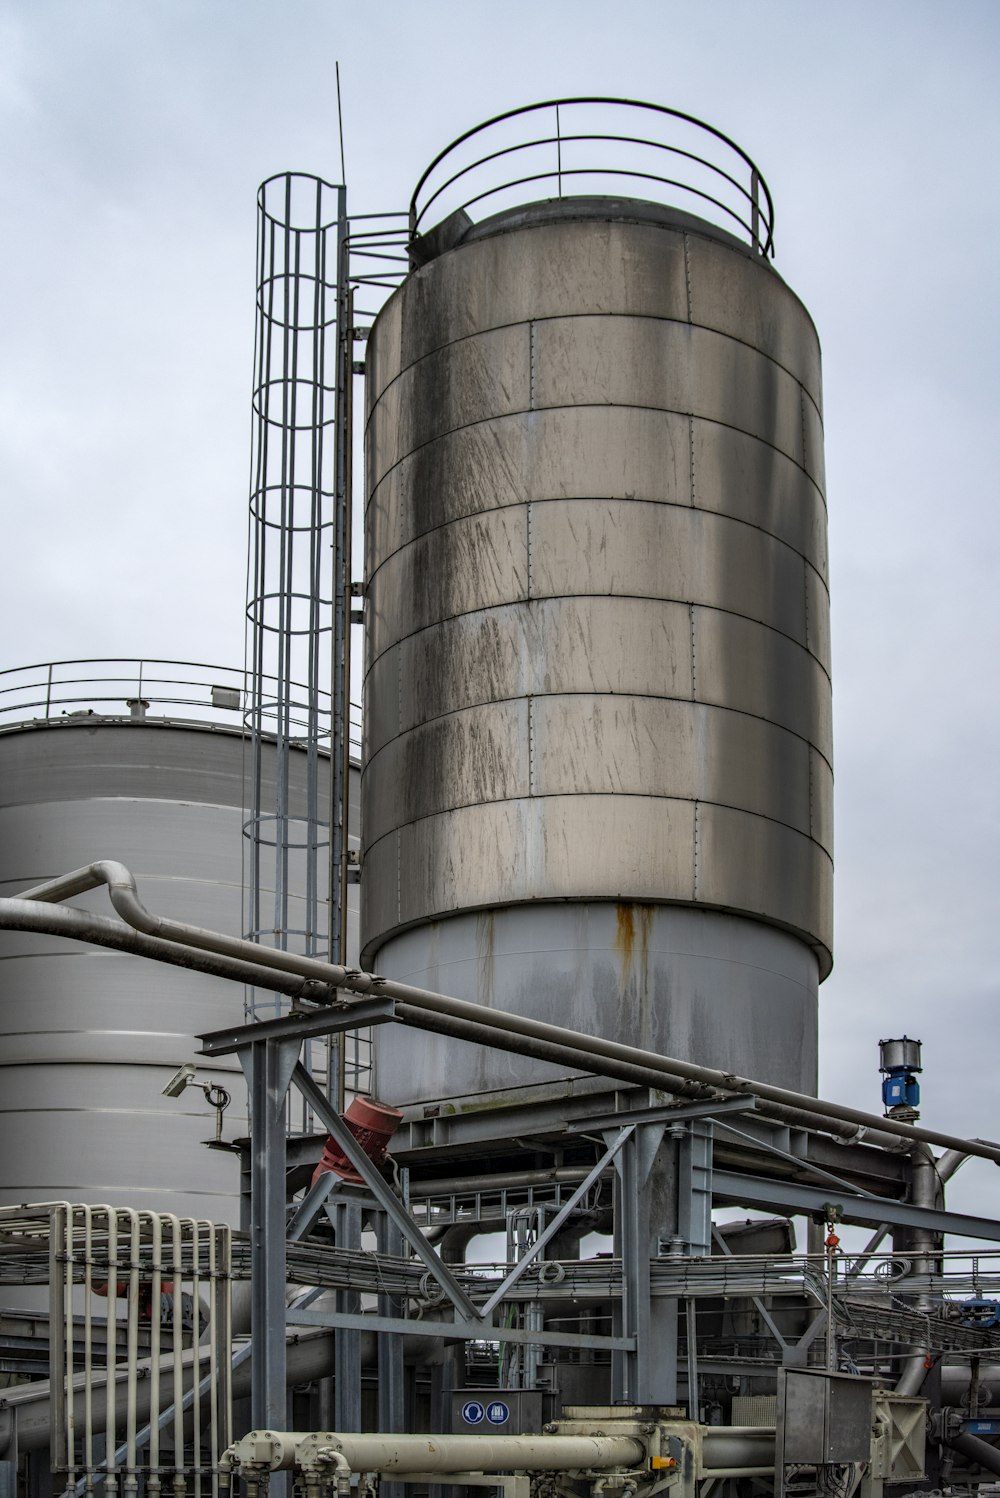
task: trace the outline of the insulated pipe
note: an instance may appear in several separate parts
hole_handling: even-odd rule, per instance
[[[1000,1475],[1000,1450],[977,1437],[968,1433],[959,1433],[943,1439],[945,1445],[958,1452],[968,1460],[996,1475]]]
[[[404,1471],[424,1473],[493,1472],[512,1470],[563,1471],[582,1469],[632,1468],[646,1461],[646,1447],[634,1437],[546,1435],[538,1436],[333,1433],[253,1431],[229,1449],[234,1461],[241,1461],[241,1448],[246,1447],[248,1465],[266,1466],[272,1471],[285,1470],[314,1461],[323,1453],[341,1456],[353,1473]]]
[[[313,980],[324,990],[344,988],[358,994],[390,997],[430,1012],[486,1024],[489,1029],[566,1046],[601,1060],[645,1065],[666,1077],[695,1082],[730,1094],[749,1095],[795,1109],[821,1122],[811,1125],[829,1130],[829,1120],[857,1125],[856,1139],[889,1134],[911,1142],[915,1140],[975,1155],[1000,1165],[1000,1145],[945,1134],[886,1118],[717,1069],[652,1054],[637,1048],[499,1010],[484,1011],[482,1006],[356,970],[272,948],[151,914],[138,899],[134,877],[122,863],[104,859],[23,892],[17,901],[0,901],[0,908],[39,901],[51,904],[106,884],[114,907],[122,919],[144,935],[221,955],[250,965]],[[0,924],[17,925],[16,920],[0,918]]]
[[[702,1464],[707,1473],[745,1469],[773,1471],[775,1456],[775,1431],[773,1427],[722,1427],[706,1426],[702,1432]]]
[[[913,1149],[911,1160],[911,1199],[915,1205],[933,1209],[938,1203],[940,1180],[935,1160],[929,1149],[925,1146]],[[910,1396],[917,1394],[927,1376],[930,1349],[925,1343],[913,1347],[903,1366],[894,1390],[896,1394]],[[909,1246],[912,1253],[912,1271],[914,1275],[930,1277],[940,1268],[933,1252],[938,1246],[936,1234],[923,1229],[912,1229],[909,1235]],[[927,1313],[933,1309],[933,1297],[925,1292],[916,1297],[916,1309]]]
[[[50,1443],[52,1420],[50,1384],[46,1379],[0,1392],[0,1460],[8,1459],[13,1448],[25,1452],[46,1449]],[[290,1338],[286,1345],[286,1376],[289,1387],[314,1381],[330,1373],[333,1366],[335,1334],[329,1330]],[[111,1430],[113,1421],[120,1428],[127,1411],[126,1377],[122,1371],[115,1378],[114,1415],[109,1410],[106,1379],[101,1372],[88,1379],[76,1379],[72,1403],[79,1418],[88,1400],[94,1431]],[[173,1396],[173,1356],[168,1352],[160,1361],[160,1380],[151,1377],[149,1360],[140,1360],[135,1412],[139,1420],[150,1419],[153,1391],[159,1385],[160,1407],[170,1404]],[[237,1400],[249,1396],[251,1383],[250,1359],[244,1359],[232,1371],[232,1397]],[[426,1335],[415,1334],[404,1338],[407,1359],[432,1352],[441,1339]],[[377,1354],[375,1332],[362,1333],[362,1367],[375,1368]],[[192,1387],[190,1349],[185,1355],[184,1394]]]

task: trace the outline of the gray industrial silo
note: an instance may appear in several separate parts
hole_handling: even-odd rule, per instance
[[[215,1133],[215,1115],[197,1085],[172,1098],[161,1091],[180,1063],[197,1059],[199,1033],[244,1022],[244,990],[240,985],[99,947],[33,934],[2,930],[0,941],[0,1204],[61,1199],[170,1212],[235,1224],[239,1218],[239,1168],[235,1156],[204,1147]],[[237,936],[242,933],[246,741],[238,713],[174,707],[168,716],[144,715],[146,703],[133,701],[134,719],[107,701],[90,710],[34,717],[6,706],[7,725],[0,730],[0,892],[6,897],[101,858],[121,861],[135,874],[140,897],[150,911]],[[236,1058],[222,1058],[198,1072],[198,1080],[218,1080],[231,1091],[233,1100],[224,1120],[224,1139],[247,1135],[246,1092]],[[303,926],[304,882],[294,856],[290,859],[289,924]],[[293,747],[289,756],[291,810],[304,798],[305,754]],[[114,914],[102,888],[73,902],[107,916]],[[95,676],[95,662],[63,663],[65,677]],[[273,778],[274,744],[263,744],[263,775]],[[92,682],[62,689],[86,700]],[[350,925],[356,952],[356,913]]]
[[[526,202],[523,185],[483,219],[484,191],[427,234],[415,199],[414,269],[377,318],[367,350],[367,641],[363,788],[362,963],[385,975],[803,1090],[815,1089],[818,984],[832,966],[832,812],[829,628],[819,345],[809,314],[768,263],[770,201],[752,164],[735,148],[728,183],[745,167],[745,235],[671,206],[630,197],[568,195],[567,142],[564,101],[558,197]],[[387,1027],[377,1036],[379,1095],[396,1104],[553,1088],[559,1068]],[[492,157],[488,136],[463,145],[453,179],[510,155],[505,134]],[[658,110],[656,123],[688,131],[659,180],[679,179],[694,123]],[[649,122],[612,137],[648,144]],[[694,188],[681,203],[723,196]],[[710,130],[713,151],[733,145]]]

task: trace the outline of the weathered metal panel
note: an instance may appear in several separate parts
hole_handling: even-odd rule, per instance
[[[403,924],[464,909],[552,898],[554,890],[564,899],[632,897],[643,900],[692,900],[695,887],[695,807],[693,802],[649,797],[577,795],[480,804],[411,822],[399,829],[400,918]]]
[[[697,607],[692,610],[697,697],[701,700],[760,715],[811,741],[829,763],[832,759],[832,704],[829,672],[797,642],[752,620],[718,610]]]
[[[592,594],[671,599],[721,609],[757,620],[806,645],[805,566],[800,556],[759,530],[723,516],[673,506],[630,501],[582,500],[552,502],[531,507],[531,594],[536,597]]]
[[[390,468],[369,496],[367,524],[373,556],[386,557],[416,537],[468,515],[532,501],[601,497],[673,503],[728,514],[763,530],[800,553],[825,575],[827,565],[825,508],[822,492],[798,463],[762,439],[714,421],[677,412],[622,406],[587,406],[536,411],[528,422],[520,412],[449,431],[419,447]]]
[[[715,332],[686,324],[636,317],[610,319],[584,315],[532,325],[532,409],[566,405],[610,404],[679,411],[726,424],[766,441],[798,463],[804,462],[800,385],[780,366],[745,344]]]
[[[496,329],[430,354],[418,363],[403,370],[382,395],[370,415],[369,430],[371,437],[368,471],[375,482],[392,465],[416,447],[448,431],[486,418],[529,409],[531,397],[531,330],[526,324]]]
[[[449,713],[387,743],[370,762],[370,810],[365,835],[374,842],[399,825],[454,808],[490,801],[507,801],[530,795],[529,701],[517,699]]]
[[[692,235],[687,239],[691,321],[752,345],[784,368],[802,385],[819,411],[823,410],[819,340],[810,316],[778,275],[747,274],[747,267],[730,248],[707,236]]]
[[[551,693],[655,693],[664,697],[691,698],[692,685],[688,606],[676,602],[630,598],[566,597],[532,601],[528,607],[506,606],[449,619],[405,640],[398,648],[398,732],[402,732],[438,716],[476,704],[520,696],[539,697]],[[371,696],[391,695],[391,684],[381,658],[373,667]]]
[[[814,1088],[816,1076],[815,996],[817,973],[815,957],[798,939],[759,922],[684,906],[584,902],[522,905],[426,924],[393,937],[380,951],[380,970],[390,976],[497,1008],[615,1038],[652,1051],[699,1060],[741,1073],[761,1064],[779,1085]],[[379,1090],[385,1101],[423,1103],[445,1096],[474,1098],[483,1093],[513,1094],[533,1084],[549,1085],[575,1072],[432,1035],[421,1045],[415,1032],[384,1025],[378,1032]]]
[[[523,507],[470,517],[420,539],[386,559],[371,587],[366,644],[373,659],[399,640],[444,618],[528,597],[528,510]]]

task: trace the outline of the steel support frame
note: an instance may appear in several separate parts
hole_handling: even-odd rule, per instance
[[[252,1131],[253,1421],[260,1428],[281,1428],[285,1422],[285,1241],[302,1238],[321,1214],[333,1223],[339,1248],[358,1248],[367,1199],[378,1214],[379,1251],[396,1256],[408,1242],[441,1290],[454,1318],[413,1321],[389,1295],[381,1295],[376,1315],[361,1313],[352,1291],[338,1291],[334,1312],[290,1308],[287,1323],[337,1327],[337,1425],[357,1428],[360,1332],[371,1329],[379,1337],[381,1425],[397,1430],[405,1418],[401,1336],[417,1331],[454,1341],[481,1338],[532,1345],[539,1337],[537,1329],[494,1327],[492,1314],[612,1162],[616,1173],[615,1232],[622,1269],[622,1298],[612,1336],[545,1331],[544,1342],[554,1347],[606,1348],[612,1352],[612,1398],[646,1404],[674,1404],[677,1394],[677,1299],[651,1294],[651,1260],[668,1253],[705,1253],[711,1199],[823,1216],[833,1196],[844,1220],[920,1227],[994,1240],[1000,1235],[998,1223],[876,1197],[824,1171],[816,1185],[712,1169],[713,1120],[755,1108],[752,1097],[637,1108],[574,1119],[569,1131],[603,1137],[604,1152],[522,1260],[479,1308],[371,1162],[298,1058],[301,1041],[316,1033],[356,1027],[358,1006],[349,1011],[325,1010],[205,1036],[204,1054],[239,1053],[250,1086]],[[362,1179],[363,1187],[346,1186],[330,1173],[313,1184],[285,1227],[285,1097],[293,1084]],[[786,1343],[761,1303],[760,1309],[787,1364],[799,1362],[826,1320],[820,1311],[798,1345]],[[690,1398],[696,1399],[698,1363],[690,1301],[688,1310]],[[364,1006],[366,1024],[392,1019],[392,1000],[374,1000]],[[754,1142],[786,1163],[809,1164],[762,1140]]]
[[[286,1329],[286,1164],[286,1098],[294,1078],[310,1106],[319,1097],[325,1115],[332,1115],[328,1104],[299,1060],[302,1042],[319,1033],[330,1034],[357,1026],[358,1009],[301,1014],[202,1035],[202,1054],[214,1056],[236,1052],[247,1080],[250,1103],[251,1151],[251,1419],[256,1429],[287,1428]],[[290,1224],[294,1240],[308,1230],[317,1201],[321,1207],[331,1187],[322,1185],[310,1193]],[[393,1001],[377,999],[366,1005],[365,1023],[375,1023],[392,1017]],[[354,1229],[345,1217],[343,1230],[348,1236]],[[360,1385],[356,1373],[344,1382]],[[360,1245],[360,1214],[356,1236]],[[302,1078],[309,1084],[303,1092]]]
[[[877,1227],[888,1224],[993,1241],[1000,1241],[1000,1221],[923,1207],[887,1198],[814,1187],[791,1181],[716,1170],[714,1177],[715,1196],[723,1202],[753,1207],[786,1209],[790,1215],[806,1214],[825,1219],[826,1209],[833,1204],[840,1209],[840,1221]]]

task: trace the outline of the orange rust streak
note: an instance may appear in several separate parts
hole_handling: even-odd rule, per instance
[[[629,904],[618,903],[616,909],[617,919],[615,944],[621,956],[624,969],[628,969],[632,962],[635,936],[633,907]]]

